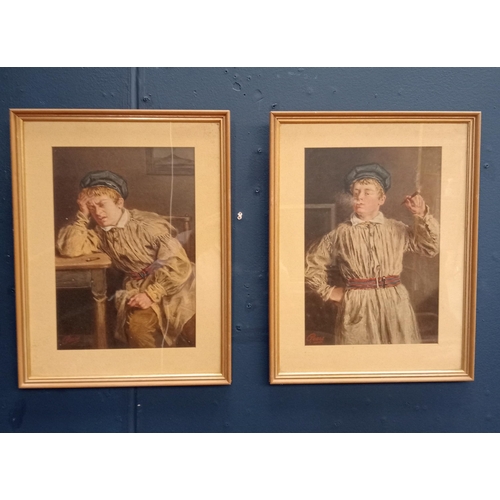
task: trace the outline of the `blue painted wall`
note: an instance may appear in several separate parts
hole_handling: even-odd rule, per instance
[[[500,190],[500,68],[235,68],[49,68],[0,68],[0,301],[3,311],[0,323],[0,432],[425,432],[500,432],[500,225],[498,221],[498,194]],[[9,108],[137,108],[151,109],[227,109],[231,110],[233,230],[233,385],[226,387],[166,387],[144,388],[18,390],[17,373],[10,163]],[[476,380],[471,383],[439,383],[269,386],[268,381],[268,276],[269,112],[273,110],[470,110],[483,112],[482,130],[476,364]],[[239,210],[245,215],[240,221],[235,218]]]

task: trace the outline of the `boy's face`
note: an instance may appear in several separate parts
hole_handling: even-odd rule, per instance
[[[116,203],[108,196],[103,195],[99,196],[89,197],[87,201],[87,206],[92,217],[98,225],[102,227],[113,226],[117,224],[122,215],[122,210],[124,203],[123,198],[120,198]]]
[[[374,181],[364,184],[356,181],[352,189],[353,199],[353,210],[360,219],[369,221],[374,218],[378,213],[380,208],[384,203],[386,198],[385,194],[381,194],[379,189]]]

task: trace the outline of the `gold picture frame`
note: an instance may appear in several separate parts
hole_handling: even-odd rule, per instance
[[[231,383],[231,247],[230,210],[230,111],[47,109],[11,109],[10,114],[11,135],[19,388],[36,388],[195,385],[226,385]],[[151,153],[159,149],[164,152],[171,148],[170,158],[186,157],[190,167],[177,176],[177,164],[168,175],[151,175]],[[86,244],[73,251],[74,235],[83,228]],[[88,186],[111,189],[102,193],[81,195]],[[101,217],[102,199],[111,204],[110,212]]]
[[[287,384],[458,381],[472,381],[474,376],[480,135],[481,112],[271,112],[270,117],[270,384]],[[376,206],[370,213],[359,181],[362,177],[381,191],[375,191]],[[381,172],[389,172],[390,183],[371,181]],[[402,252],[418,247],[427,257]],[[434,246],[432,251],[420,238],[427,238]],[[353,233],[359,222],[364,233]]]

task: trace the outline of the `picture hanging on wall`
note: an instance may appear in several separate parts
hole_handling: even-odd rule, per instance
[[[473,381],[474,367],[480,129],[480,112],[272,112],[271,116],[270,237],[270,381],[274,384],[438,381]]]
[[[80,110],[13,109],[11,115],[12,172],[14,215],[19,382],[20,388],[173,385],[220,385],[231,383],[231,270],[230,209],[230,119],[228,111]]]

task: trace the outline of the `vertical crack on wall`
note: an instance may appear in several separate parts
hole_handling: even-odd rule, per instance
[[[130,97],[131,109],[139,109],[139,98],[140,84],[139,80],[140,76],[140,68],[131,68],[131,95]]]
[[[137,388],[131,388],[129,394],[129,405],[128,432],[133,433],[137,433],[137,411],[138,407],[137,402]]]
[[[131,87],[130,85],[131,92],[130,99],[131,109],[139,109],[140,98],[139,94],[141,90],[141,83],[144,76],[140,68],[131,68]],[[137,388],[131,388],[129,394],[128,430],[129,433],[137,433]]]
[[[26,404],[25,400],[18,400],[12,409],[9,413],[9,419],[12,431],[17,431],[21,428],[26,410]]]

